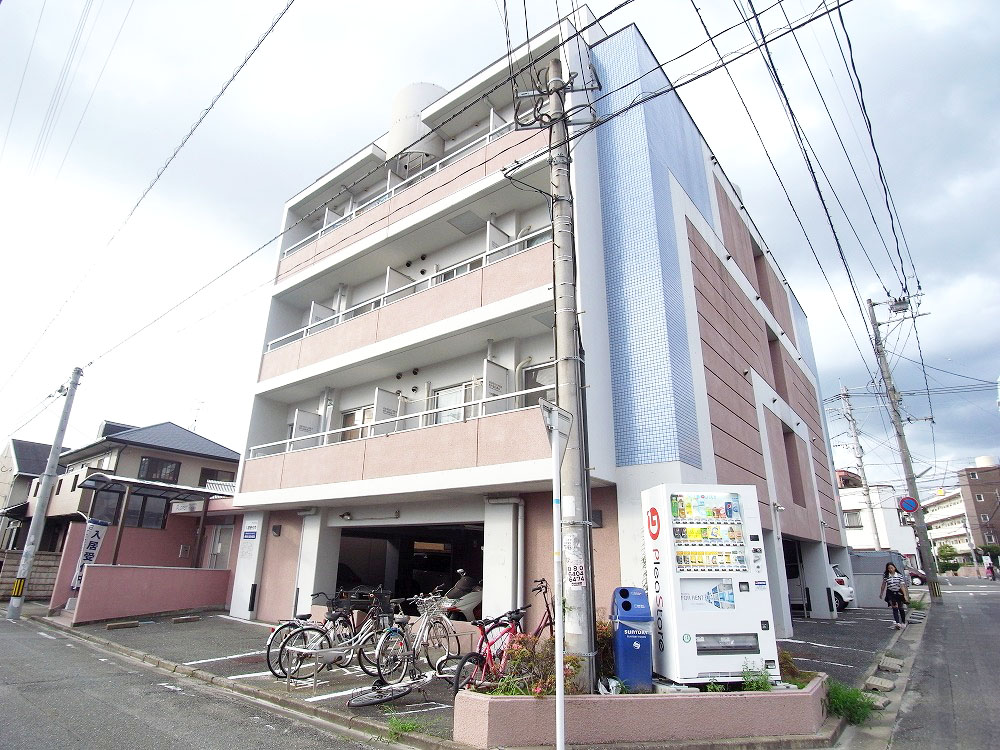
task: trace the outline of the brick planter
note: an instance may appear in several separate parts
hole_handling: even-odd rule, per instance
[[[695,740],[699,741],[764,736],[809,735],[817,733],[825,720],[826,675],[820,674],[803,690],[662,695],[566,696],[566,731],[568,744],[599,744]],[[491,696],[466,690],[456,695],[453,740],[477,748],[545,746],[554,744],[555,699],[512,696]]]

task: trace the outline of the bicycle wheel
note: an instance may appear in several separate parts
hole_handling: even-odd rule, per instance
[[[361,707],[375,705],[391,701],[404,696],[410,693],[412,689],[409,685],[386,685],[374,687],[350,698],[347,702],[347,706],[352,707]]]
[[[377,633],[373,631],[357,647],[358,663],[362,670],[370,676],[376,677],[379,676],[377,661],[377,648],[379,639]]]
[[[410,646],[408,637],[403,630],[394,627],[387,630],[380,639],[376,651],[376,665],[379,676],[384,683],[399,683],[405,675],[410,658]]]
[[[318,670],[315,659],[289,651],[290,647],[318,650],[332,647],[332,641],[327,631],[319,627],[313,626],[303,626],[294,631],[286,638],[279,651],[279,663],[286,676],[296,679],[307,679],[312,677]]]
[[[267,664],[270,671],[279,679],[285,677],[285,672],[279,661],[279,652],[286,638],[295,630],[303,626],[300,621],[289,621],[274,629],[270,634],[266,643]]]
[[[423,653],[430,668],[435,669],[439,661],[445,657],[456,655],[458,650],[457,645],[457,639],[454,634],[454,630],[447,621],[440,619],[432,622],[427,630],[426,639],[423,649]]]
[[[355,634],[355,629],[350,617],[345,614],[341,613],[336,615],[328,625],[328,631],[334,643],[349,641]]]
[[[509,648],[515,634],[508,622],[496,622],[486,630],[486,641],[489,645],[489,649],[495,663],[500,664],[505,651]],[[480,653],[485,653],[486,644],[481,641],[480,646]]]
[[[486,659],[479,653],[469,653],[462,657],[458,664],[453,681],[453,693],[457,694],[459,690],[467,687],[478,688],[486,682]]]

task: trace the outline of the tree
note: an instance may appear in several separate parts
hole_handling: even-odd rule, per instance
[[[941,573],[953,572],[959,570],[960,564],[953,561],[958,553],[952,545],[946,544],[939,544],[936,549],[939,562],[938,567]]]

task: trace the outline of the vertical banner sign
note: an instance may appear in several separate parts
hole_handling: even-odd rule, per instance
[[[672,572],[671,561],[667,560],[671,549],[662,536],[665,524],[667,524],[666,534],[670,533],[668,517],[670,512],[663,485],[642,492],[643,528],[646,586],[653,619],[653,672],[662,675],[667,674],[666,658],[665,605],[667,578]],[[662,514],[666,507],[666,517]]]
[[[108,522],[90,518],[86,524],[85,533],[77,566],[70,588],[76,590],[81,588],[85,565],[96,562],[98,553],[104,538],[107,534],[110,525]]]

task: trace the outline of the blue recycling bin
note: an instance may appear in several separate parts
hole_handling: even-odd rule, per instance
[[[652,627],[653,617],[646,591],[638,587],[617,587],[613,593],[611,622],[613,630],[613,645],[616,675],[630,693],[652,692]]]

